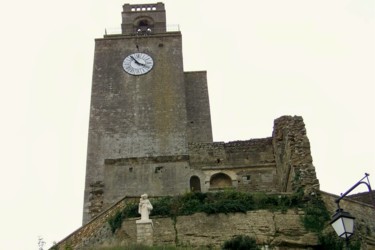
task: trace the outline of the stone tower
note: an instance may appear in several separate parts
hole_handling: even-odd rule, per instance
[[[167,29],[164,4],[159,2],[155,4],[123,5],[121,34],[107,35],[95,41],[95,51],[92,84],[84,202],[83,221],[84,225],[94,216],[123,196],[138,196],[144,192],[153,195],[171,195],[185,192],[189,187],[189,162],[188,143],[212,143],[212,134],[206,75],[206,71],[194,72],[184,72],[183,67],[182,42],[181,32]]]
[[[95,41],[95,50],[90,113],[83,219],[84,224],[125,196],[132,197],[146,193],[151,196],[177,195],[189,191],[197,191],[206,192],[227,189],[235,189],[246,192],[292,192],[301,188],[307,193],[320,188],[312,161],[310,147],[302,117],[281,117],[275,120],[272,137],[242,141],[222,142],[213,142],[207,85],[206,72],[183,72],[182,38],[179,29],[171,30],[166,24],[166,15],[163,2],[155,4],[123,5],[121,34],[107,35]]]

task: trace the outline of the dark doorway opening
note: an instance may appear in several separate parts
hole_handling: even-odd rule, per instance
[[[195,176],[192,176],[190,179],[190,191],[193,192],[201,192],[201,186],[199,177]]]

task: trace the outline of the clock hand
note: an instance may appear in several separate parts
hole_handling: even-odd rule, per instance
[[[137,64],[141,66],[145,66],[145,64],[141,63],[136,59],[132,56],[131,57],[135,62]]]
[[[138,65],[139,63],[133,56],[130,56]]]

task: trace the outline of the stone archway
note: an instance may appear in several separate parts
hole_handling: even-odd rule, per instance
[[[190,179],[190,191],[193,192],[201,192],[201,185],[199,177],[195,176],[192,176]]]
[[[154,27],[154,22],[152,18],[151,17],[143,16],[134,21],[133,26],[134,30],[138,33],[143,33],[152,32]]]
[[[210,188],[223,188],[232,187],[232,182],[231,178],[227,175],[223,173],[219,173],[212,175],[210,181]]]

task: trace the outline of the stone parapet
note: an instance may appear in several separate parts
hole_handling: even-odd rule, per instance
[[[128,202],[133,202],[135,198],[124,197],[108,209],[103,212],[86,224],[79,228],[59,242],[54,246],[50,249],[56,250],[75,249],[90,249],[94,245],[100,244],[103,245],[108,244],[113,241],[117,242],[119,240],[114,238],[108,223],[109,218],[113,217],[116,213],[120,211],[125,207]],[[136,199],[138,200],[138,196]]]

